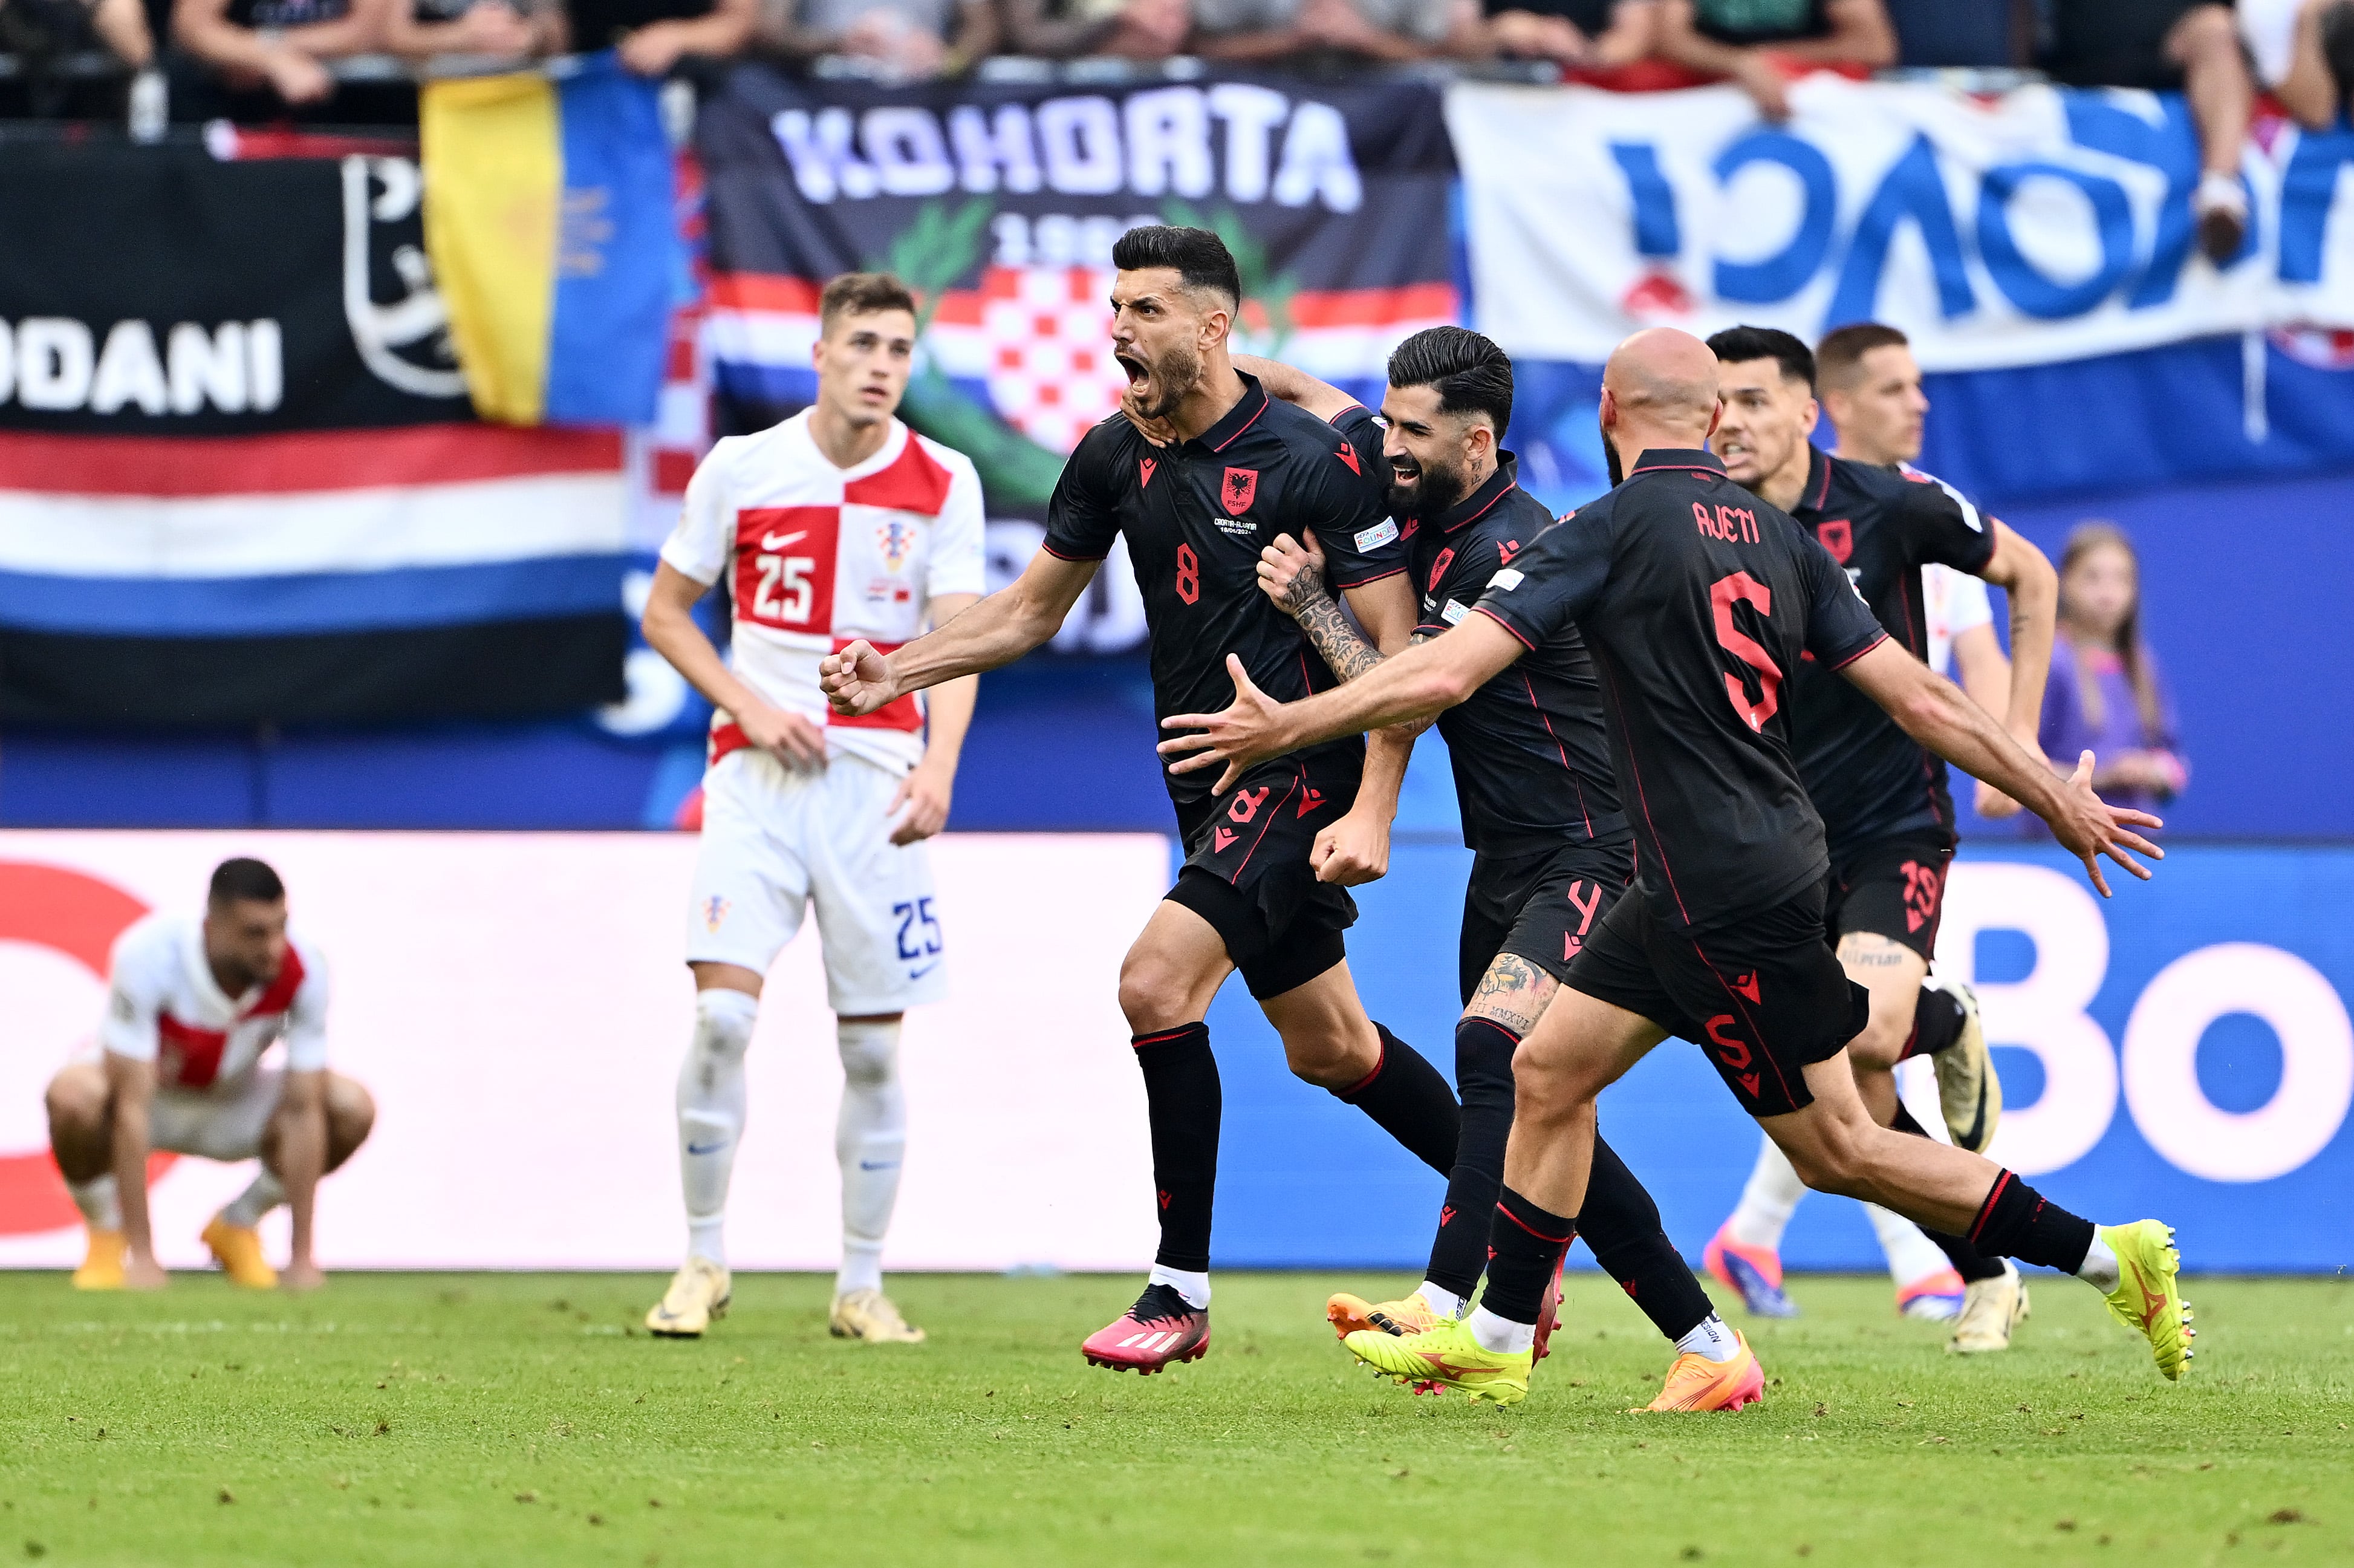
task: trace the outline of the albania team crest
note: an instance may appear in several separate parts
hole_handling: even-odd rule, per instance
[[[1255,499],[1258,470],[1228,467],[1225,471],[1220,494],[1222,503],[1230,514],[1238,515],[1249,509]]]

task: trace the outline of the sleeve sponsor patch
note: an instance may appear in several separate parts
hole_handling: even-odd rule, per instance
[[[1517,568],[1508,568],[1497,571],[1490,578],[1489,586],[1491,590],[1509,591],[1518,588],[1525,580],[1523,572]]]
[[[1471,607],[1460,601],[1448,601],[1441,611],[1441,619],[1449,625],[1459,623],[1470,611]]]
[[[1380,524],[1358,532],[1354,536],[1355,546],[1361,552],[1371,551],[1399,538],[1399,531],[1394,520],[1384,519]]]

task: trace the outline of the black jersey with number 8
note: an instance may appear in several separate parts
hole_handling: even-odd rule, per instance
[[[1378,430],[1363,409],[1352,409],[1333,424],[1268,396],[1246,374],[1244,398],[1202,437],[1157,448],[1118,415],[1090,429],[1067,463],[1050,501],[1044,549],[1067,560],[1101,560],[1123,533],[1146,610],[1157,716],[1221,711],[1234,699],[1225,655],[1237,653],[1256,685],[1277,700],[1293,701],[1338,683],[1300,628],[1263,593],[1256,575],[1261,551],[1279,535],[1314,535],[1325,554],[1327,583],[1336,593],[1405,571],[1398,527],[1383,510]],[[1163,777],[1175,801],[1191,802],[1209,796],[1216,770],[1168,774]],[[1362,738],[1351,737],[1328,749],[1362,748]]]
[[[1784,900],[1827,872],[1824,828],[1800,783],[1791,749],[1787,685],[1806,653],[1834,671],[1867,652],[1886,635],[1828,552],[1791,518],[1731,482],[1707,450],[1646,450],[1621,485],[1541,534],[1511,569],[1497,574],[1478,607],[1532,648],[1543,645],[1564,623],[1575,621],[1597,666],[1621,800],[1636,833],[1638,880],[1656,916],[1682,928],[1713,928]]]

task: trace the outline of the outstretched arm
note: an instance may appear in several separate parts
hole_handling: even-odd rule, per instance
[[[1479,614],[1437,638],[1383,661],[1378,666],[1342,686],[1294,704],[1277,703],[1251,683],[1239,658],[1230,654],[1226,662],[1236,685],[1236,702],[1220,714],[1176,715],[1162,721],[1165,729],[1199,731],[1163,741],[1158,748],[1165,755],[1184,758],[1171,766],[1171,772],[1188,772],[1225,763],[1217,789],[1223,792],[1251,765],[1305,747],[1407,721],[1429,719],[1467,699],[1479,686],[1515,662],[1525,648],[1500,621]]]
[[[1977,778],[1996,786],[2048,822],[2058,841],[2084,862],[2092,883],[2105,897],[2111,893],[2098,861],[2104,855],[2144,880],[2151,874],[2127,850],[2163,859],[2163,851],[2129,829],[2162,826],[2159,819],[2146,812],[2105,805],[2090,786],[2093,753],[2083,753],[2073,776],[2062,783],[1957,688],[1889,639],[1844,665],[1841,673],[1886,711],[1914,739]]]
[[[1342,885],[1359,885],[1386,874],[1391,833],[1416,739],[1430,721],[1425,718],[1379,729],[1370,736],[1357,798],[1345,816],[1319,833],[1310,859],[1320,880]],[[1373,658],[1404,650],[1412,640],[1416,609],[1408,576],[1400,572],[1345,591],[1351,611],[1373,640]],[[1335,606],[1329,619],[1346,623]],[[1335,666],[1343,682],[1352,677]],[[1288,535],[1278,537],[1278,546],[1289,543]]]
[[[862,639],[821,661],[820,684],[835,711],[854,717],[874,713],[902,694],[1002,667],[1051,639],[1099,568],[1100,560],[1067,560],[1042,548],[1017,581],[885,657]]]
[[[1360,400],[1346,392],[1284,363],[1254,355],[1235,355],[1233,362],[1237,369],[1258,379],[1268,396],[1293,404],[1329,422],[1359,405]]]

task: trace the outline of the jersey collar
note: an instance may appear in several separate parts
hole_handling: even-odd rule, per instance
[[[1257,377],[1236,370],[1244,387],[1243,397],[1214,426],[1189,443],[1212,453],[1222,452],[1261,418],[1270,400]]]
[[[1809,443],[1809,469],[1797,503],[1791,510],[1793,515],[1810,514],[1819,515],[1825,505],[1832,477],[1832,459],[1821,450]]]
[[[1517,486],[1517,464],[1515,456],[1508,451],[1500,452],[1497,470],[1479,488],[1450,509],[1438,522],[1443,532],[1450,534],[1486,514]]]
[[[1636,465],[1627,473],[1629,478],[1648,471],[1689,470],[1709,472],[1722,477],[1725,471],[1722,463],[1713,453],[1704,449],[1647,449],[1639,456]]]

